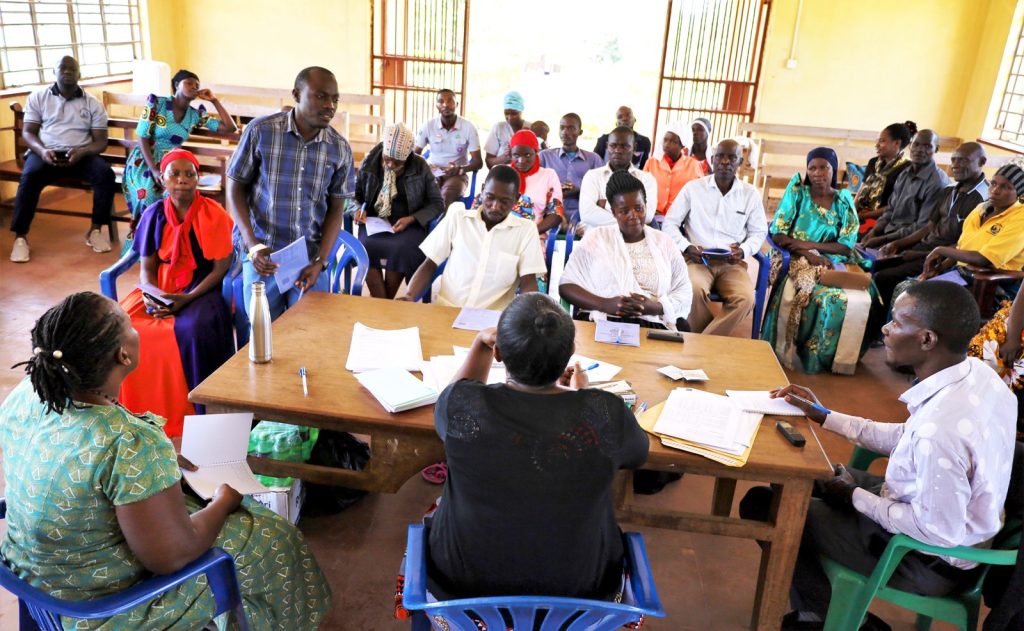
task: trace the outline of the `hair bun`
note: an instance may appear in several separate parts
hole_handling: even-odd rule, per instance
[[[537,314],[534,319],[534,328],[536,332],[545,335],[554,332],[558,326],[558,318],[556,314],[550,311],[543,311]]]
[[[917,124],[913,121],[908,120],[904,124],[910,132],[911,136],[915,135],[918,130]]]

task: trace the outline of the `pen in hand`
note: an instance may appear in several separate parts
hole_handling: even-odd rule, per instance
[[[596,368],[600,365],[599,362],[594,362],[594,363],[590,365],[583,369],[584,372],[589,371]]]
[[[299,374],[301,378],[304,396],[308,397],[308,386],[306,369],[304,366],[299,368]]]

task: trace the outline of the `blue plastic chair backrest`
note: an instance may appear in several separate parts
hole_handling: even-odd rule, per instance
[[[344,293],[357,296],[361,295],[366,276],[370,268],[370,262],[368,254],[365,248],[355,235],[345,230],[340,230],[330,256],[331,263],[329,267],[330,289],[332,293]],[[349,266],[355,266],[355,271],[353,275]]]
[[[422,611],[431,621],[433,628],[454,631],[478,631],[476,620],[484,622],[488,629],[505,629],[510,627],[515,631],[610,631],[637,620],[643,615],[661,617],[665,615],[652,578],[642,537],[637,533],[626,533],[626,549],[632,594],[621,603],[564,597],[520,596],[482,597],[428,603],[426,597],[426,530],[422,524],[413,524],[408,528],[403,605],[408,611]],[[534,625],[542,619],[539,626]]]
[[[432,276],[430,283],[420,295],[416,297],[416,301],[421,301],[426,304],[431,304],[431,295],[434,282],[443,274],[447,261],[447,259],[439,265]]]

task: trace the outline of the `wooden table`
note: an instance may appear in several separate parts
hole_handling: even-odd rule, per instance
[[[193,391],[189,400],[207,405],[207,412],[252,411],[259,418],[371,435],[371,460],[362,472],[250,457],[249,462],[255,472],[277,476],[294,476],[313,482],[342,485],[374,492],[395,492],[423,467],[443,459],[443,448],[434,431],[432,406],[389,415],[345,368],[353,323],[358,321],[377,329],[419,326],[424,356],[452,354],[452,345],[469,346],[476,333],[450,328],[458,309],[437,306],[313,292],[273,323],[274,359],[270,364],[251,364],[244,348]],[[618,497],[620,518],[628,523],[759,540],[765,543],[751,629],[777,629],[788,606],[788,592],[813,481],[833,475],[808,433],[806,418],[789,419],[810,441],[802,450],[785,441],[768,418],[763,422],[746,466],[731,468],[696,455],[664,447],[652,439],[647,468],[712,476],[717,479],[710,514],[686,513],[660,507],[637,506],[633,501],[629,476],[621,476]],[[629,380],[642,400],[654,403],[664,400],[677,384],[655,371],[668,363],[683,368],[704,368],[710,381],[689,386],[721,394],[727,389],[769,389],[789,383],[766,341],[687,334],[685,344],[642,339],[640,349],[595,343],[593,323],[577,322],[577,352],[625,367],[618,377]],[[736,479],[769,481],[777,491],[770,522],[742,520],[730,515]],[[307,367],[310,396],[304,398],[298,368]]]

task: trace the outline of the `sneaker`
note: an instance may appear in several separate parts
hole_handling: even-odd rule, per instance
[[[30,248],[25,238],[21,237],[17,237],[14,242],[10,257],[10,261],[17,263],[24,263],[30,261]]]
[[[103,253],[111,251],[111,246],[109,238],[101,229],[93,229],[90,232],[85,243],[98,253]]]

